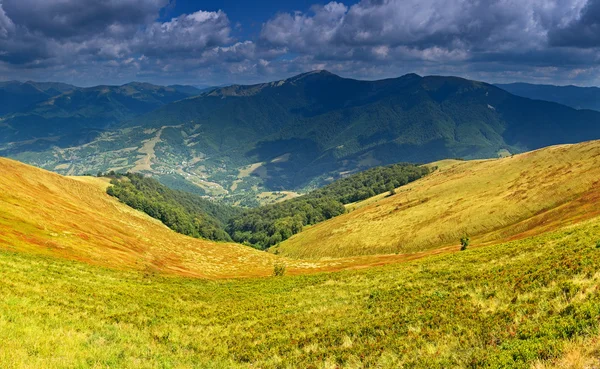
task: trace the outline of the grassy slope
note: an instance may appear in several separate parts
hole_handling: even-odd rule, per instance
[[[454,162],[445,160],[439,171],[399,189],[397,194],[362,207],[358,204],[352,205],[360,209],[309,228],[281,244],[278,251],[283,255],[300,258],[341,257],[359,255],[414,252],[456,245],[461,236],[467,233],[478,244],[535,234],[596,215],[600,213],[599,191],[600,165],[600,140],[580,144],[556,146],[497,160]]]
[[[341,260],[329,260],[317,262],[287,259],[237,244],[229,243],[218,243],[192,238],[175,233],[158,221],[121,203],[106,194],[107,180],[90,177],[65,177],[0,157],[0,249],[34,254],[51,255],[103,266],[206,278],[251,277],[272,275],[274,263],[286,263],[288,274],[299,274],[359,268],[405,261],[428,254],[406,256],[402,255],[348,258]]]
[[[600,250],[595,245],[600,238],[600,218],[572,227],[523,240],[400,264],[363,270],[305,276],[218,281],[178,278],[115,270],[48,257],[0,251],[0,368],[32,367],[56,368],[75,367],[166,368],[357,368],[367,366],[381,368],[438,368],[495,367],[528,368],[536,361],[547,361],[565,355],[562,360],[569,360],[573,342],[597,338],[600,309]]]
[[[101,265],[156,271],[203,277],[215,277],[265,275],[271,274],[275,257],[237,244],[216,243],[187,237],[174,233],[159,222],[119,202],[105,193],[107,183],[101,180],[88,177],[78,181],[6,159],[0,159],[0,249],[59,256]]]

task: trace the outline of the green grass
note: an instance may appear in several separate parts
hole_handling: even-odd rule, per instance
[[[465,251],[403,264],[326,274],[237,280],[209,281],[114,270],[58,259],[0,251],[0,368],[28,367],[211,368],[357,368],[362,367],[395,368],[503,367],[528,368],[536,361],[560,357],[570,341],[598,335],[600,250],[595,247],[600,235],[599,218],[575,227],[509,243],[477,248],[477,244]]]

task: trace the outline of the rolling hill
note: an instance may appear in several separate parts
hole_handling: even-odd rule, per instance
[[[100,265],[153,272],[159,272],[208,278],[231,276],[271,275],[275,258],[250,248],[230,243],[218,243],[186,237],[170,230],[158,221],[121,203],[105,193],[108,182],[92,177],[68,178],[10,160],[0,158],[0,249],[59,257]]]
[[[399,189],[395,195],[349,204],[356,210],[305,230],[280,246],[280,252],[294,256],[300,252],[289,247],[304,238],[303,256],[343,255],[385,252],[390,239],[409,231],[412,243],[403,251],[427,250],[421,253],[354,257],[314,261],[290,259],[238,245],[194,239],[173,232],[157,221],[122,204],[106,194],[107,180],[91,177],[68,178],[7,159],[0,159],[0,350],[0,367],[93,367],[150,368],[155,366],[237,368],[335,367],[422,368],[473,367],[546,368],[597,364],[600,304],[600,201],[598,187],[600,141],[571,145],[561,145],[501,159],[468,161],[446,160],[431,164],[438,170]],[[472,230],[473,244],[465,251],[457,252],[458,246],[444,247],[444,238],[452,245],[466,230]],[[267,278],[279,262],[288,266],[288,276]],[[359,235],[366,243],[356,244]]]
[[[159,221],[120,202],[106,193],[110,179],[91,177],[66,177],[8,159],[0,158],[0,250],[65,259],[124,270],[136,270],[144,273],[185,276],[209,279],[271,276],[275,264],[282,263],[286,265],[288,274],[301,274],[348,269],[398,262],[406,259],[383,257],[351,258],[319,262],[291,260],[235,243],[217,242],[185,236],[171,230]]]
[[[538,100],[544,100],[559,103],[577,109],[588,109],[600,111],[600,88],[596,87],[563,86],[520,83],[512,83],[510,84],[496,84],[496,86],[505,90],[515,95]]]
[[[120,124],[120,128],[106,133],[84,145],[39,152],[14,151],[11,155],[17,159],[63,173],[77,174],[111,170],[134,170],[153,174],[166,184],[193,183],[214,197],[230,195],[250,196],[264,191],[295,190],[325,184],[330,177],[374,166],[402,162],[424,163],[447,158],[491,158],[507,152],[516,153],[556,144],[571,143],[600,138],[600,112],[578,110],[554,103],[518,97],[489,84],[452,77],[407,75],[397,78],[375,81],[363,81],[343,78],[324,71],[315,71],[279,81],[249,86],[230,86],[216,89],[199,96],[171,103]]]
[[[560,145],[501,159],[466,161],[448,160],[430,165],[439,167],[434,173],[400,188],[395,195],[366,201],[366,205],[354,204],[356,210],[316,225],[291,238],[272,250],[286,256],[298,258],[340,257],[361,255],[407,253],[446,248],[457,249],[460,237],[470,235],[473,244],[482,245],[509,239],[521,238],[549,231],[600,214],[600,140],[572,145]]]
[[[598,364],[597,353],[599,331],[600,297],[597,286],[600,282],[600,219],[596,218],[564,229],[525,239],[404,263],[358,270],[302,276],[209,281],[129,270],[112,269],[52,257],[0,250],[0,342],[0,367],[80,367],[153,368],[157,366],[215,368],[342,368],[375,367],[383,369],[410,368],[583,368]],[[207,266],[221,261],[212,258]],[[123,219],[132,220],[124,210]],[[45,190],[37,183],[36,191]]]

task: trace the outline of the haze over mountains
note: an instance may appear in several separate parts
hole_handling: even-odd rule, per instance
[[[495,85],[513,94],[533,99],[550,101],[558,103],[578,109],[590,109],[600,111],[600,88],[596,87],[580,87],[571,85],[567,86],[562,86],[520,83],[512,83],[510,84],[497,84]]]
[[[37,82],[29,81],[25,82],[13,81],[0,82],[0,115],[3,115],[15,112],[34,104],[44,101],[50,98],[75,89],[76,87],[68,84],[47,82]]]
[[[197,89],[190,86],[163,87],[144,83],[131,83],[121,86],[99,86],[87,88],[79,88],[72,86],[52,83],[40,84],[28,82],[24,83],[13,82],[0,86],[0,93],[16,96],[22,104],[11,104],[10,100],[2,104],[2,111],[8,111],[0,122],[0,144],[33,140],[33,147],[26,147],[22,150],[46,148],[52,145],[66,147],[85,143],[95,137],[98,131],[106,130],[118,123],[150,111],[162,105],[200,93]],[[21,94],[12,93],[16,88]]]
[[[284,80],[249,86],[236,85],[218,88],[187,99],[195,90],[189,88],[163,87],[134,83],[118,87],[99,87],[72,90],[39,103],[17,113],[6,115],[0,123],[0,155],[5,155],[61,173],[79,174],[113,170],[147,172],[176,187],[195,185],[201,191],[214,196],[268,190],[298,189],[323,183],[342,174],[374,166],[400,162],[429,162],[446,158],[489,158],[562,143],[571,143],[600,138],[600,112],[574,109],[560,104],[515,96],[493,85],[454,77],[408,75],[379,81],[363,81],[339,77],[326,71],[313,71]]]

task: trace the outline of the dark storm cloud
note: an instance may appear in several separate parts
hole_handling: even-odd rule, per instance
[[[161,9],[168,4],[168,0],[116,0],[94,1],[68,0],[0,0],[0,60],[18,67],[34,68],[38,66],[51,64],[60,65],[107,61],[109,67],[117,67],[122,64],[135,66],[134,59],[145,60],[149,58],[170,59],[196,57],[206,49],[232,43],[230,21],[223,11],[211,12],[198,11],[192,14],[185,14],[165,22],[155,22]],[[157,68],[164,68],[159,63],[155,63]]]
[[[503,69],[511,70],[516,66],[535,75],[555,73],[555,80],[560,81],[575,76],[582,79],[591,77],[599,83],[597,72],[600,35],[598,24],[600,0],[534,0],[364,0],[350,7],[338,2],[332,2],[324,6],[316,6],[306,13],[281,13],[264,24],[261,35],[262,42],[287,48],[329,68],[344,71],[350,66],[374,76],[386,74],[386,70],[400,70],[405,71],[425,69],[427,73],[460,73],[468,76],[470,71],[488,70],[487,75],[491,75],[490,66],[497,69],[498,75],[504,78]],[[549,36],[563,36],[562,42],[549,42]]]
[[[600,0],[455,0],[364,0],[351,6],[338,1],[316,6],[305,12],[279,13],[264,23],[257,39],[240,39],[233,36],[232,24],[237,24],[223,11],[199,11],[178,16],[166,21],[158,20],[170,0],[0,0],[0,73],[22,75],[26,78],[61,79],[72,82],[92,83],[144,79],[162,83],[181,82],[199,83],[252,82],[282,77],[312,69],[326,68],[344,75],[362,78],[382,78],[410,72],[425,74],[456,74],[468,77],[492,80],[535,80],[577,83],[600,83],[598,69],[600,51]]]
[[[560,27],[551,31],[549,34],[550,45],[557,46],[588,48],[600,47],[600,0],[590,0],[581,12],[581,16],[574,20],[564,27]]]
[[[168,4],[168,0],[105,0],[93,1],[71,0],[3,0],[2,5],[5,13],[12,21],[28,32],[39,34],[51,38],[82,38],[91,34],[121,32],[123,28],[135,27],[153,21],[161,8]]]

